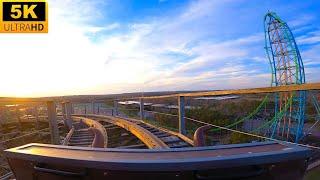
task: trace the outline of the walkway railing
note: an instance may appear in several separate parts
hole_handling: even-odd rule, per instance
[[[51,127],[44,129],[38,129],[35,131],[20,137],[15,137],[4,142],[3,143],[7,142],[41,133],[43,131],[49,131],[52,137],[51,142],[56,144],[57,138],[61,138],[57,134],[58,129],[57,114],[63,114],[63,111],[68,112],[67,114],[75,113],[82,114],[90,113],[97,114],[106,114],[116,116],[133,116],[148,122],[186,135],[192,137],[197,128],[205,125],[213,128],[207,132],[208,139],[212,144],[208,145],[220,144],[237,143],[270,140],[285,144],[287,142],[267,136],[268,131],[265,131],[265,134],[258,134],[251,130],[247,131],[239,130],[240,123],[235,123],[234,126],[225,126],[208,122],[204,122],[201,118],[194,118],[188,115],[189,109],[187,105],[190,99],[196,97],[231,95],[239,95],[275,93],[279,93],[297,91],[301,91],[320,90],[320,83],[309,83],[311,84],[295,85],[275,87],[259,88],[232,90],[211,91],[203,92],[181,93],[168,95],[139,97],[115,98],[113,103],[108,106],[95,106],[95,102],[103,102],[110,101],[110,98],[97,98],[92,101],[88,101],[92,108],[87,108],[77,107],[74,101],[72,109],[69,102],[68,107],[64,105],[60,106],[61,101],[51,101],[44,105],[44,100],[36,99],[23,100],[18,103],[22,104],[37,103],[37,105],[32,105],[29,107],[37,107],[42,106],[42,110],[37,109],[36,113],[30,110],[26,110],[23,115],[19,109],[18,111],[20,115],[16,116],[17,122],[22,123],[21,118],[24,114],[27,119],[31,115],[35,122],[38,122],[37,117],[42,116],[49,116],[48,121]],[[156,111],[148,108],[147,101],[165,101],[169,99],[171,103],[171,110],[167,111]],[[124,101],[127,100],[137,100],[137,107],[128,107],[118,104],[119,101]],[[305,144],[290,143],[319,150],[319,144],[312,144],[308,142],[302,142]],[[257,126],[257,124],[250,124],[247,126],[252,126],[251,129]],[[316,127],[319,123],[316,122],[311,128]],[[319,100],[317,94],[312,98]],[[74,111],[85,111],[80,113]],[[271,125],[275,121],[270,121]],[[263,101],[262,97],[259,101]],[[320,109],[316,109],[317,113]],[[260,109],[264,108],[262,105]],[[318,118],[317,114],[315,117]],[[272,101],[267,103],[272,103]],[[56,107],[58,105],[58,110]]]
[[[171,130],[173,130],[191,137],[197,128],[204,125],[209,125],[213,127],[207,134],[210,136],[212,141],[220,141],[216,143],[222,144],[235,143],[245,142],[259,141],[264,140],[270,140],[283,141],[280,139],[270,138],[267,134],[272,133],[267,129],[277,121],[274,118],[269,120],[257,129],[265,134],[258,133],[253,129],[258,125],[253,123],[246,126],[252,126],[250,130],[244,131],[238,129],[244,124],[240,124],[247,119],[240,119],[240,123],[236,122],[226,126],[205,122],[200,119],[189,117],[186,116],[186,98],[190,98],[208,96],[235,95],[264,94],[290,92],[295,91],[320,90],[320,83],[309,83],[311,84],[293,85],[275,87],[257,88],[232,90],[210,91],[204,92],[182,93],[158,96],[134,97],[121,98],[114,100],[116,105],[108,108],[111,113],[116,116],[127,116],[141,119],[158,126],[162,126]],[[171,99],[170,103],[174,97],[178,100],[170,112],[161,112],[148,109],[149,106],[144,105],[150,101]],[[135,106],[126,105],[119,105],[118,101],[135,100]],[[253,113],[247,117],[250,118],[256,118],[257,114]],[[279,115],[287,113],[285,108]],[[154,117],[160,117],[161,120]],[[267,107],[259,107],[261,109]],[[272,104],[274,102],[267,102]],[[148,117],[153,116],[151,119]],[[98,102],[98,99],[94,100]],[[268,105],[262,104],[264,106]]]

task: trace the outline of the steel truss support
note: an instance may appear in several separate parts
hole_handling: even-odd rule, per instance
[[[279,86],[297,84],[305,84],[305,79],[304,68],[300,53],[299,51],[293,35],[287,24],[283,21],[273,12],[268,12],[265,16],[264,20],[265,36],[265,50],[270,63],[272,73],[272,79],[271,86]],[[284,107],[288,105],[288,109],[285,111],[284,116],[280,118],[276,118],[276,122],[271,126],[272,130],[271,137],[289,141],[298,142],[303,135],[303,129],[305,118],[306,91],[296,91],[294,92],[284,92],[275,94],[275,117],[278,117],[279,112],[283,111]]]

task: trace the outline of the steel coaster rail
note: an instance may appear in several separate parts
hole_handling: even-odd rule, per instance
[[[242,122],[249,120],[251,120],[252,117],[258,113],[261,108],[263,108],[263,104],[264,106],[267,102],[269,95],[268,95],[266,96],[265,96],[263,100],[258,106],[255,110],[245,117],[233,123],[226,126],[224,127],[230,128],[235,126],[241,123]],[[214,130],[210,130],[213,131],[217,131],[220,129],[212,129]]]
[[[292,96],[286,104],[283,110],[277,113],[280,115],[275,116],[269,121],[266,122],[262,125],[256,129],[250,132],[256,132],[270,124],[274,124],[275,123],[284,116],[288,109],[292,101]],[[273,135],[272,136],[273,138]]]
[[[271,86],[280,86],[290,84],[305,84],[305,75],[303,63],[299,50],[292,32],[286,22],[283,21],[276,13],[272,12],[268,12],[264,18],[265,40],[265,48],[268,59],[271,66],[272,76]],[[279,120],[277,126],[283,126],[282,137],[285,133],[289,141],[289,137],[293,135],[294,141],[298,142],[302,138],[303,134],[303,127],[305,119],[304,117],[305,111],[306,95],[305,91],[299,91],[296,93],[292,93],[291,96],[294,96],[294,101],[290,105],[288,114],[286,114],[282,117],[282,121]],[[281,104],[286,102],[288,98],[287,94],[283,95],[279,94],[280,98],[275,97],[275,114],[279,110],[278,107],[279,105],[281,110]],[[286,130],[285,131],[285,126],[288,126]]]

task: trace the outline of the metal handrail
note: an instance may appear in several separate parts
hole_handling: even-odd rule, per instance
[[[288,85],[272,87],[251,88],[243,89],[222,90],[208,91],[199,92],[181,93],[172,94],[168,95],[152,96],[137,97],[121,98],[116,99],[118,100],[125,99],[129,100],[130,99],[136,99],[140,98],[145,99],[154,99],[169,98],[182,96],[185,97],[191,97],[212,96],[228,95],[239,94],[256,94],[265,93],[286,92],[290,91],[311,90],[320,90],[320,82],[316,83],[311,83],[296,85]]]
[[[62,145],[68,145],[70,139],[73,134],[75,129],[73,125],[72,127],[63,141]]]

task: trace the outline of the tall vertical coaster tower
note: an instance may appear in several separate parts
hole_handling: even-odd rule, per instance
[[[265,40],[265,47],[267,56],[270,62],[272,73],[272,79],[271,86],[279,86],[297,84],[305,84],[305,74],[302,59],[293,35],[288,25],[273,12],[268,12],[264,18]],[[306,91],[297,91],[295,92],[284,92],[275,94],[275,101],[274,103],[275,107],[274,111],[276,119],[272,124],[271,137],[288,141],[298,142],[303,135],[303,129],[305,117]],[[285,113],[278,113],[283,112]]]

